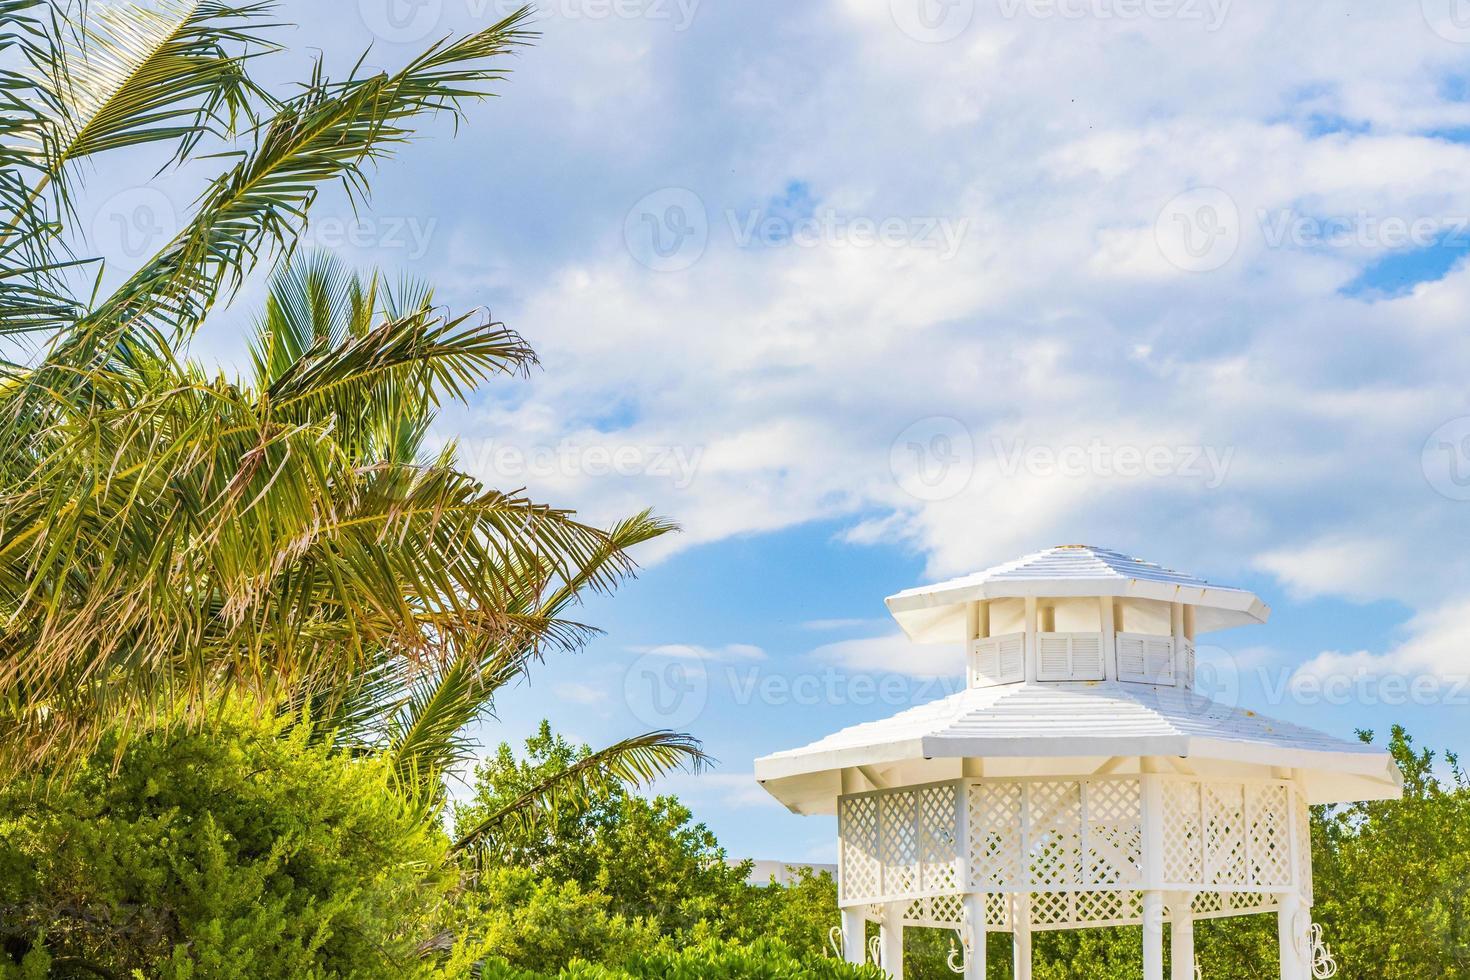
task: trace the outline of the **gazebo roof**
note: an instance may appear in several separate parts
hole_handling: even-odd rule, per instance
[[[972,601],[1018,597],[1114,596],[1176,602],[1196,607],[1196,628],[1200,633],[1266,621],[1271,611],[1256,595],[1241,589],[1212,584],[1202,579],[1117,552],[1085,545],[1063,545],[1038,552],[962,577],[901,592],[887,599],[888,608],[908,636],[916,642],[953,642],[963,627],[966,605]]]
[[[1027,684],[968,689],[888,718],[847,728],[803,748],[780,752],[756,761],[755,777],[786,806],[801,813],[833,813],[845,767],[886,774],[895,785],[950,778],[954,761],[971,757],[997,761],[1020,774],[1029,766],[1042,773],[1087,760],[1151,756],[1174,759],[1184,772],[1193,767],[1266,766],[1296,770],[1313,804],[1399,797],[1402,778],[1386,753],[1369,745],[1342,740],[1301,726],[1213,702],[1190,690],[1108,682],[1091,683]]]

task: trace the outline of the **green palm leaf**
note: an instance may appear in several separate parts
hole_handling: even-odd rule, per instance
[[[557,813],[561,808],[581,806],[599,791],[613,784],[646,785],[663,775],[679,769],[700,773],[710,761],[699,741],[690,736],[659,730],[623,741],[592,754],[534,786],[481,821],[461,836],[452,847],[455,852],[462,852],[493,839],[495,832],[513,828],[523,832]]]
[[[255,144],[230,170],[211,182],[190,225],[86,318],[81,335],[95,342],[95,330],[112,339],[119,324],[131,328],[144,317],[183,336],[193,329],[222,292],[233,292],[261,257],[291,251],[306,221],[306,213],[325,184],[340,183],[354,199],[367,193],[367,164],[387,158],[394,147],[409,140],[408,120],[427,112],[448,111],[458,117],[464,101],[489,96],[489,83],[505,77],[496,60],[529,39],[521,27],[530,12],[523,10],[473,35],[436,44],[400,71],[333,83],[322,74],[320,62],[305,92],[282,105],[277,115],[256,134]]]

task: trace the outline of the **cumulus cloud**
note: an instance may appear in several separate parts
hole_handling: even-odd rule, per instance
[[[1292,681],[1298,685],[1308,680],[1319,682],[1332,678],[1395,675],[1408,678],[1429,677],[1447,681],[1461,681],[1470,676],[1470,599],[1461,599],[1418,614],[1406,626],[1404,640],[1389,650],[1376,653],[1368,651],[1324,651],[1297,670]]]
[[[1109,545],[1216,578],[1265,570],[1298,596],[1392,597],[1421,610],[1456,601],[1470,557],[1447,527],[1462,526],[1466,504],[1437,492],[1425,475],[1425,439],[1445,422],[1468,415],[1470,268],[1460,261],[1421,282],[1373,282],[1377,263],[1457,232],[1470,192],[1470,103],[1462,97],[1464,48],[1432,29],[1416,5],[1151,4],[1162,16],[1131,16],[1115,5],[954,4],[966,17],[945,43],[923,43],[891,3],[832,0],[784,7],[778,19],[756,6],[702,4],[684,30],[653,20],[549,18],[541,44],[518,63],[513,96],[417,164],[450,172],[482,149],[494,172],[466,196],[464,181],[413,181],[387,168],[380,196],[406,212],[438,215],[440,228],[423,263],[454,306],[488,303],[537,347],[544,368],[527,384],[497,387],[466,410],[447,405],[437,428],[488,482],[517,484],[606,522],[653,505],[687,530],[655,542],[642,558],[820,519],[842,521],[848,541],[896,543],[923,555],[936,578],[1067,540]],[[652,228],[675,250],[658,272],[629,241]],[[867,639],[827,655],[881,664],[884,640]]]
[[[820,646],[811,653],[817,661],[855,673],[894,674],[923,679],[947,678],[962,675],[965,669],[964,649],[958,644],[915,644],[900,633],[841,641]]]

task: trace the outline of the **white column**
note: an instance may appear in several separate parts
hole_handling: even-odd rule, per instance
[[[1308,980],[1310,972],[1305,949],[1308,924],[1308,910],[1298,893],[1282,896],[1278,914],[1278,938],[1280,949],[1281,980]]]
[[[843,958],[848,963],[862,965],[866,962],[866,920],[861,908],[845,908],[841,910],[843,939]]]
[[[964,897],[964,905],[967,928],[970,942],[970,951],[965,961],[964,980],[986,980],[986,946],[987,932],[985,926],[985,914],[986,896],[970,894]]]
[[[1013,980],[1031,980],[1032,974],[1033,959],[1031,925],[1031,899],[1029,894],[1015,895],[1012,901],[1013,937]]]
[[[1143,980],[1164,980],[1164,934],[1165,904],[1164,893],[1156,890],[1145,891],[1143,898]]]
[[[884,919],[880,926],[880,955],[882,969],[894,980],[903,980],[903,940],[904,928],[901,921],[902,905],[894,904],[886,907]]]
[[[1025,635],[1025,682],[1030,683],[1036,682],[1038,674],[1038,599],[1034,596],[1024,597]]]
[[[1192,906],[1193,895],[1186,893],[1175,893],[1170,895],[1168,904],[1170,920],[1171,980],[1196,980],[1195,967],[1195,947],[1194,916]]]
[[[1102,633],[1104,669],[1105,681],[1113,681],[1117,679],[1116,627],[1114,612],[1114,599],[1110,595],[1099,598],[1100,610],[1100,628]]]

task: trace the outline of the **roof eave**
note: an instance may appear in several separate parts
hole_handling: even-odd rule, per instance
[[[998,738],[932,735],[887,743],[785,753],[756,760],[753,773],[759,782],[820,774],[846,768],[883,765],[921,759],[968,758],[1021,758],[1156,757],[1195,758],[1297,769],[1305,772],[1353,776],[1379,784],[1389,796],[1376,798],[1397,798],[1402,785],[1397,768],[1385,753],[1323,750],[1231,739],[1218,739],[1177,734],[1108,737],[1074,736],[1038,740],[1033,737]],[[1338,802],[1365,798],[1353,796],[1342,800],[1313,799],[1313,802]]]

